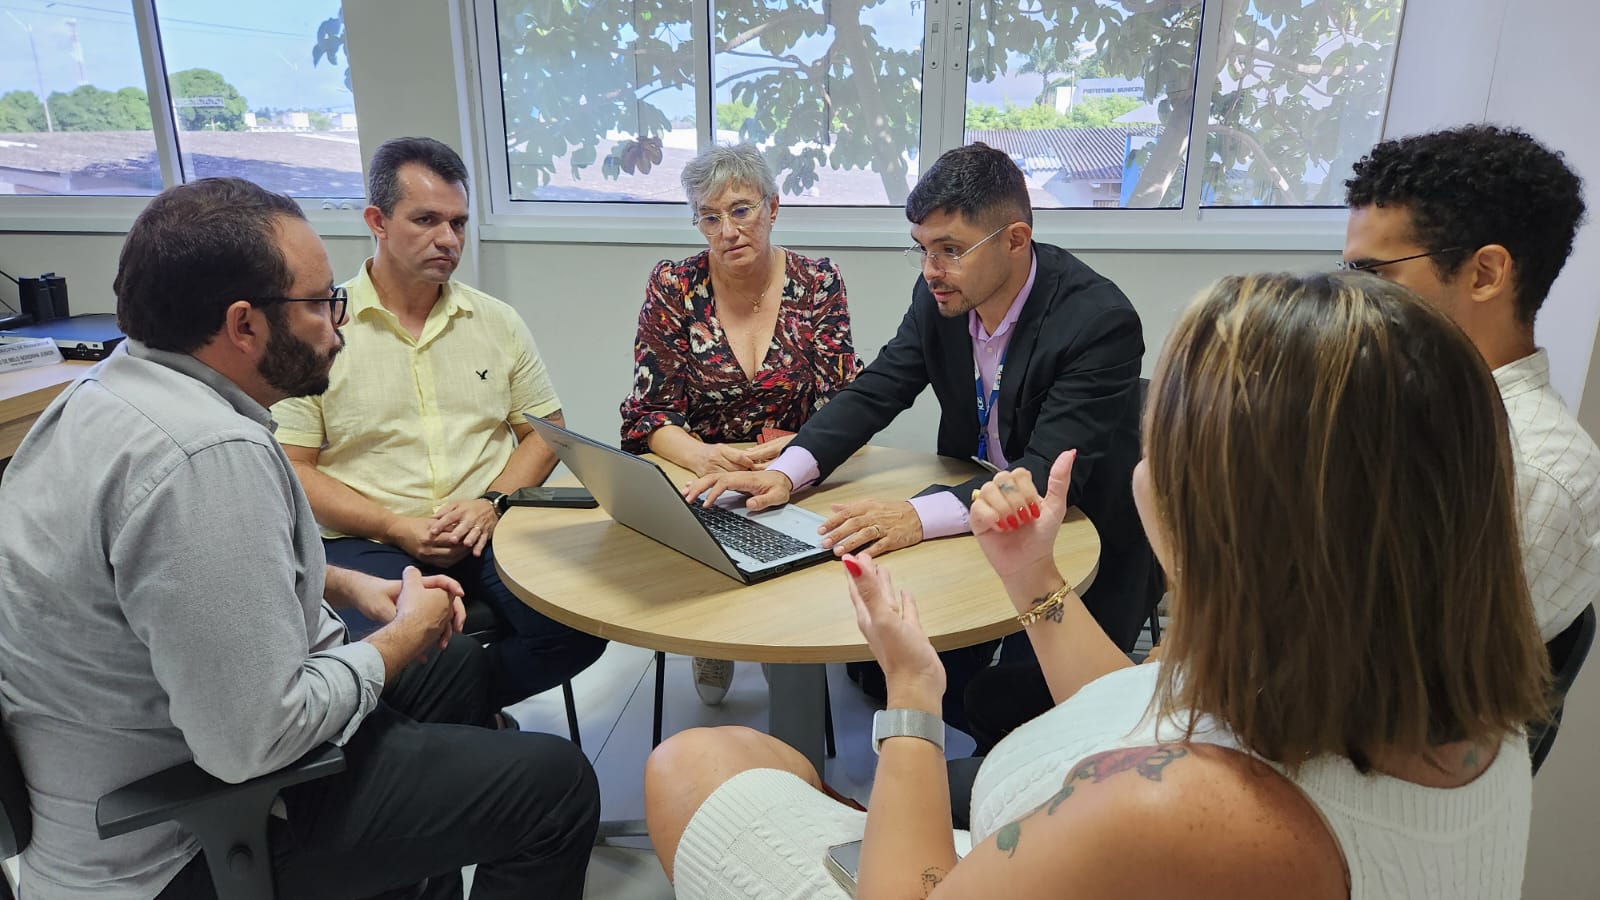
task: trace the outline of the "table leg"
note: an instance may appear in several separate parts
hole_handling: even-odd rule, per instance
[[[823,775],[826,673],[825,666],[820,664],[771,664],[769,672],[769,724],[768,733],[800,751],[812,764],[819,775]]]

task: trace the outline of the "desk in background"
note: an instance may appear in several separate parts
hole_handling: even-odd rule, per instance
[[[0,460],[10,459],[33,423],[54,398],[94,364],[86,361],[66,361],[52,365],[0,374]]]
[[[650,649],[703,657],[776,663],[770,677],[769,732],[801,750],[822,772],[824,663],[869,660],[873,655],[858,630],[840,566],[826,562],[748,587],[613,521],[603,510],[512,508],[497,527],[494,538],[496,564],[507,587],[536,610],[584,632]],[[925,630],[938,650],[972,645],[1016,631],[1015,612],[973,537],[967,535],[927,541],[884,557],[898,585],[915,593]],[[928,453],[869,447],[850,458],[820,488],[801,494],[796,504],[826,516],[832,504],[870,498],[907,499],[931,483],[957,484],[977,472],[977,466]],[[1092,524],[1074,508],[1056,540],[1056,558],[1063,574],[1081,593],[1097,568],[1101,543]],[[688,471],[655,459],[677,484],[691,480]]]

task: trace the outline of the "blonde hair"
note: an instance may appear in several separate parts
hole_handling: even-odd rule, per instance
[[[1192,736],[1198,715],[1215,715],[1255,753],[1290,767],[1321,754],[1343,754],[1365,767],[1364,751],[1378,746],[1409,753],[1454,740],[1498,740],[1544,713],[1549,665],[1534,622],[1521,562],[1513,470],[1504,412],[1495,384],[1477,350],[1451,322],[1403,288],[1363,273],[1306,276],[1260,275],[1223,278],[1188,308],[1169,337],[1152,384],[1145,431],[1156,509],[1169,553],[1173,614],[1155,706],[1163,717],[1175,715]]]

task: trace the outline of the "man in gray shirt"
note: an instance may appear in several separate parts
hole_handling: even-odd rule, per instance
[[[477,863],[473,897],[580,897],[600,804],[594,774],[583,754],[560,737],[468,727],[491,718],[484,654],[463,636],[459,584],[409,568],[398,582],[327,567],[317,526],[293,470],[272,435],[271,403],[326,390],[344,306],[322,244],[293,201],[238,179],[208,179],[168,190],[153,200],[128,233],[115,282],[119,322],[130,339],[55,400],[31,430],[0,483],[7,524],[0,532],[0,712],[27,779],[36,833],[21,862],[27,896],[38,898],[177,898],[214,896],[194,838],[171,823],[103,842],[95,836],[94,802],[109,790],[189,759],[233,783],[279,769],[325,741],[345,746],[348,772],[284,791],[285,818],[272,823],[274,867],[280,897],[364,897],[429,879],[430,896],[460,895],[459,868]],[[324,598],[386,623],[364,641],[350,644]]]

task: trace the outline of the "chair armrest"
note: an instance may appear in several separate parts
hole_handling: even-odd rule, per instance
[[[99,837],[104,840],[178,818],[186,809],[201,803],[226,802],[233,797],[267,791],[274,795],[283,788],[343,772],[347,766],[342,749],[329,743],[312,750],[295,762],[277,771],[236,784],[227,783],[207,773],[192,761],[150,775],[101,797],[96,806],[96,821]]]

